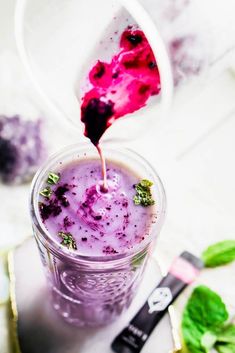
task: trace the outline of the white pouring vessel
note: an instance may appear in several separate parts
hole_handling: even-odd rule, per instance
[[[152,110],[152,114],[146,114],[146,108],[135,113],[135,124],[132,124],[132,115],[121,119],[110,129],[112,133],[105,134],[107,139],[113,134],[113,138],[123,139],[137,137],[139,133],[143,133],[143,127],[153,124],[155,120],[159,122],[169,108],[173,89],[170,63],[166,48],[153,22],[137,0],[125,1],[101,0],[98,7],[94,0],[79,1],[75,0],[64,1],[50,0],[42,0],[38,3],[24,0],[18,0],[15,15],[15,29],[17,44],[21,58],[28,73],[35,86],[56,116],[66,117],[74,123],[78,129],[83,131],[83,127],[80,121],[80,108],[78,96],[81,91],[81,85],[84,81],[89,70],[97,59],[108,60],[117,52],[120,36],[113,36],[113,32],[124,30],[128,24],[137,24],[144,32],[147,37],[154,52],[159,68],[161,80],[161,94],[157,97],[153,97],[148,105],[148,110]],[[120,124],[117,137],[116,130]]]
[[[15,18],[16,38],[19,52],[28,73],[40,93],[56,115],[66,117],[73,122],[83,132],[83,127],[80,121],[80,108],[78,98],[80,89],[92,64],[99,59],[109,61],[111,57],[117,50],[119,37],[112,34],[116,31],[120,32],[129,24],[137,23],[144,32],[152,48],[158,64],[161,81],[161,95],[152,98],[147,107],[134,113],[136,124],[132,124],[133,114],[124,118],[119,119],[105,135],[106,140],[110,136],[123,139],[137,136],[150,126],[154,128],[165,115],[170,105],[173,89],[173,80],[176,88],[187,82],[197,82],[198,88],[214,75],[231,66],[234,60],[235,36],[234,16],[235,10],[235,0],[165,0],[98,0],[41,0],[37,2],[30,0],[18,0],[16,8]]]

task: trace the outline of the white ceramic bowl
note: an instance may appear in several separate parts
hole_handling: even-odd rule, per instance
[[[15,34],[20,55],[29,76],[49,107],[56,116],[68,117],[79,129],[84,130],[80,120],[80,108],[76,93],[88,70],[89,65],[101,56],[110,58],[117,43],[109,43],[107,51],[103,50],[101,42],[112,31],[123,29],[130,23],[136,22],[144,32],[152,48],[158,64],[161,81],[161,94],[157,97],[151,98],[149,106],[135,113],[136,120],[135,129],[131,123],[130,116],[121,119],[110,129],[112,134],[117,137],[116,128],[123,132],[128,130],[128,134],[122,133],[121,139],[137,137],[139,133],[143,134],[143,128],[147,128],[160,121],[167,111],[171,102],[173,87],[170,61],[164,44],[154,22],[137,0],[100,0],[99,2],[92,0],[42,0],[38,1],[28,0],[18,0],[15,13]]]

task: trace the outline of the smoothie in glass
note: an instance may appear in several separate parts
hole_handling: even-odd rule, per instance
[[[117,151],[105,149],[107,178],[107,190],[103,190],[103,182],[100,161],[94,148],[73,146],[56,155],[39,171],[34,180],[32,192],[31,207],[34,231],[52,295],[52,302],[54,307],[65,320],[78,326],[95,326],[108,323],[117,317],[129,306],[138,286],[150,251],[160,230],[165,212],[165,194],[160,180],[150,165],[140,156],[129,150]],[[152,196],[147,201],[148,205],[139,204],[138,193],[138,186],[144,180],[151,181],[152,185],[147,187]]]

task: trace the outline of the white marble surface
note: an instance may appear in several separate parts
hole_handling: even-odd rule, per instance
[[[234,162],[235,140],[235,78],[232,72],[227,71],[201,88],[197,87],[190,88],[177,95],[170,113],[164,124],[157,127],[152,126],[143,137],[127,145],[142,154],[154,165],[161,177],[165,186],[168,200],[168,211],[166,221],[159,239],[155,254],[167,267],[173,257],[183,250],[190,250],[198,256],[204,248],[211,243],[228,238],[235,238],[235,208],[234,204],[235,196],[235,169]],[[29,185],[11,188],[0,185],[1,202],[0,207],[0,248],[3,249],[16,244],[31,233],[31,228],[28,210],[28,201]],[[220,269],[208,270],[199,278],[198,282],[207,284],[222,295],[233,311],[235,295],[235,266],[231,265]],[[15,51],[15,44],[12,30],[13,26],[13,16],[14,0],[0,0],[0,21],[1,25],[0,48],[0,58],[7,53],[11,58]],[[69,143],[77,141],[76,133],[64,122],[58,120],[54,130],[55,117],[50,115],[43,106],[47,118],[46,132],[50,139],[50,151],[55,151]],[[7,333],[4,306],[0,306],[0,353],[7,353]],[[180,312],[191,289],[185,291],[176,304]],[[36,93],[33,93],[39,107],[41,103]],[[13,59],[17,68],[21,73],[20,65]],[[0,103],[1,110],[3,106],[3,99]]]
[[[37,248],[34,239],[30,239],[15,251],[14,257],[16,280],[16,295],[19,313],[19,324],[20,340],[23,352],[25,347],[29,353],[73,353],[94,353],[94,350],[106,353],[112,353],[111,347],[111,343],[117,335],[127,324],[143,304],[151,291],[159,282],[161,278],[161,273],[156,260],[150,257],[144,277],[139,290],[129,309],[114,322],[104,327],[86,329],[73,327],[58,319],[57,313],[51,306],[49,301],[45,299],[48,295],[44,273],[43,273]],[[164,351],[169,352],[173,347],[173,341],[171,333],[171,328],[168,315],[165,315],[158,326],[145,345],[142,351],[144,353],[151,353]],[[164,334],[165,339],[163,346],[161,338]],[[27,276],[21,275],[27,271]],[[29,270],[28,266],[29,261],[31,265]]]

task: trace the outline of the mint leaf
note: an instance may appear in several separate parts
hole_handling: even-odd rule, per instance
[[[48,187],[44,188],[44,189],[40,191],[40,195],[47,198],[50,198],[52,194],[52,191],[50,187]]]
[[[210,246],[203,252],[202,257],[203,260],[206,267],[214,267],[226,264],[231,262],[235,260],[235,240],[224,240],[226,241],[219,242]]]
[[[137,268],[141,266],[147,254],[146,253],[139,255],[140,254],[135,255],[132,259],[131,261],[131,265],[135,268]]]
[[[197,286],[194,290],[191,296],[188,301],[183,313],[182,324],[182,332],[185,344],[191,353],[202,353],[206,352],[206,348],[201,345],[201,341],[204,334],[208,331],[215,332],[228,318],[228,313],[226,309],[225,305],[219,295],[214,292],[206,286]]]
[[[206,330],[203,326],[199,324],[195,324],[188,311],[189,310],[185,310],[183,314],[182,325],[182,330],[183,338],[184,342],[190,353],[204,353],[205,349],[201,346],[201,339]]]
[[[231,343],[227,344],[224,344],[220,343],[222,344],[217,344],[215,345],[215,349],[216,349],[218,353],[235,353],[235,345]]]
[[[65,246],[69,249],[73,250],[77,250],[77,247],[76,242],[73,237],[71,233],[66,233],[62,231],[57,234],[62,238],[61,244]]]
[[[140,185],[144,188],[148,188],[152,186],[153,184],[154,183],[146,179],[143,179],[140,183]]]
[[[155,202],[152,197],[151,191],[150,187],[154,184],[150,181],[145,179],[144,178],[141,182],[135,185],[136,194],[133,199],[135,205],[141,205],[145,207],[149,206],[154,204]]]
[[[225,322],[228,318],[228,313],[226,308],[220,296],[209,288],[203,285],[202,285],[195,288],[190,298],[188,303],[187,308],[191,317],[196,322],[206,328],[215,328]]]
[[[140,205],[141,203],[141,197],[139,195],[135,195],[133,199],[133,200],[135,204],[136,205]]]
[[[216,342],[217,341],[217,337],[216,334],[210,331],[206,331],[202,336],[200,341],[202,348],[204,348],[206,352],[210,352],[210,351]]]
[[[50,172],[48,176],[47,183],[51,185],[53,185],[57,184],[60,178],[60,176],[54,173]]]
[[[220,342],[233,343],[235,346],[235,325],[233,324],[229,324],[221,329],[220,331],[217,335],[217,341]]]

